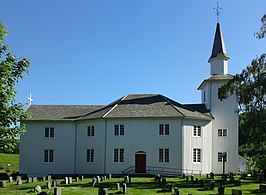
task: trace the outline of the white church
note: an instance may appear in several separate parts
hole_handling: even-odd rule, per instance
[[[50,174],[98,174],[147,173],[206,174],[212,172],[220,175],[223,171],[223,159],[225,163],[225,172],[237,172],[241,169],[243,158],[238,155],[238,103],[234,95],[223,101],[218,100],[218,89],[233,77],[228,72],[228,63],[229,57],[226,52],[220,24],[217,24],[212,52],[208,62],[210,63],[210,76],[201,83],[198,88],[201,92],[201,104],[181,104],[160,94],[128,94],[107,105],[100,106],[94,105],[86,106],[64,105],[31,105],[28,110],[30,114],[29,118],[23,121],[26,126],[26,133],[21,135],[20,152],[20,174],[26,174],[30,176],[44,176]]]

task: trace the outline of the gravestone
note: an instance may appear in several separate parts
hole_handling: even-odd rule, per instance
[[[0,181],[0,187],[7,187],[6,181]]]
[[[199,181],[198,178],[195,179],[196,183],[200,182]]]
[[[20,176],[16,176],[16,183],[18,180],[22,180],[22,177]]]
[[[213,179],[211,182],[210,189],[213,190],[214,190],[215,182]]]
[[[100,178],[102,183],[104,180],[104,176],[101,176]]]
[[[50,175],[48,175],[47,178],[48,181],[52,180],[52,176]]]
[[[101,179],[100,181],[100,176],[95,177],[97,178],[97,183],[100,183]]]
[[[79,182],[79,177],[76,177],[75,181],[78,182]]]
[[[69,183],[68,178],[69,177],[65,177],[64,182],[66,184],[68,184]]]
[[[33,177],[32,179],[32,183],[33,181],[34,183],[37,182],[37,177]]]
[[[194,176],[192,174],[191,176],[191,180],[193,183],[194,180]]]
[[[28,177],[28,178],[27,182],[30,183],[32,183],[33,182],[32,177]]]
[[[120,183],[116,183],[116,190],[120,190]]]
[[[210,179],[214,179],[214,175],[211,171],[210,174]]]
[[[54,179],[52,182],[52,186],[54,187],[57,186],[57,181]]]
[[[68,183],[71,184],[73,183],[72,177],[69,177],[68,179]]]
[[[46,187],[49,189],[51,189],[51,185],[50,181],[47,181],[47,183]]]
[[[22,183],[22,179],[18,179],[20,180],[17,180],[17,185],[22,185],[23,181]]]
[[[241,190],[233,189],[232,190],[232,195],[242,195],[242,191]]]
[[[108,174],[107,178],[110,179],[112,178],[111,174]]]
[[[62,188],[54,188],[54,195],[62,195]]]
[[[43,175],[42,180],[45,181],[46,179],[45,175],[44,177]]]
[[[9,178],[9,182],[13,182],[13,177],[11,175]]]
[[[41,192],[41,188],[38,184],[34,189],[35,194],[36,193],[40,193]]]
[[[100,187],[98,190],[98,195],[108,195],[108,188],[106,188]]]
[[[188,182],[189,178],[189,176],[186,176],[186,184]]]
[[[182,175],[182,179],[185,179],[185,176],[187,175],[183,174]]]
[[[167,192],[172,192],[172,183],[168,183],[167,186]]]
[[[123,189],[122,193],[125,194],[126,194],[127,191],[126,187],[126,183],[123,183],[123,187],[122,185]]]
[[[82,174],[80,179],[82,180],[80,181],[84,180],[84,176]]]

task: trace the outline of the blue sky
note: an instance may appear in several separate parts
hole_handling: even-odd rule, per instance
[[[215,0],[194,1],[175,0],[47,0],[0,0],[0,19],[9,31],[7,43],[12,46],[12,51],[19,57],[28,57],[31,61],[29,73],[16,87],[18,93],[16,98],[17,102],[28,103],[27,97],[32,93],[34,104],[106,104],[127,94],[134,94],[149,93],[162,94],[181,103],[200,103],[200,92],[196,89],[202,81],[209,76],[209,65],[207,61],[211,53],[217,19],[213,8],[217,6]],[[258,40],[252,35],[260,28],[260,18],[266,11],[266,0],[253,1],[249,0],[219,1],[222,8],[220,21],[227,51],[231,58],[229,62],[229,73],[234,74],[238,73],[250,63],[252,59],[265,52],[266,39]]]

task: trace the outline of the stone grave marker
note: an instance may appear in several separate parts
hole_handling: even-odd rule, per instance
[[[33,177],[32,180],[33,183],[37,182],[37,177]]]
[[[76,182],[79,182],[79,177],[78,176],[75,178]]]
[[[95,177],[97,178],[97,183],[100,183],[101,179],[100,180],[100,176]]]
[[[0,181],[0,187],[7,187],[6,181]]]
[[[94,187],[97,182],[97,180],[94,176],[92,179],[92,187]]]
[[[54,180],[52,180],[52,185],[53,187],[57,186],[57,182],[54,178]]]
[[[42,178],[42,181],[45,181],[46,179],[46,177],[44,175]]]
[[[51,185],[50,181],[47,181],[46,185],[47,183],[46,187],[49,189],[51,189]]]
[[[81,177],[81,181],[84,180],[84,176],[82,174]]]
[[[116,183],[116,190],[120,190],[120,183]]]
[[[50,175],[48,175],[47,178],[48,181],[52,180],[52,176]]]
[[[69,177],[65,177],[64,182],[66,184],[68,184],[69,183],[68,178]]]
[[[69,179],[68,182],[70,184],[74,183],[73,182],[72,177],[67,178]]]
[[[54,195],[62,195],[62,188],[54,188]]]
[[[32,177],[28,177],[28,178],[27,182],[30,183],[34,182],[33,181]]]
[[[112,175],[110,174],[108,174],[108,179],[111,179],[112,177]]]
[[[123,187],[122,185],[123,189],[123,192],[121,193],[126,194],[127,190],[126,183],[123,183]]]
[[[17,180],[17,185],[22,185],[23,181],[22,183],[22,179],[18,179],[20,180]]]
[[[21,180],[22,180],[22,177],[20,176],[16,176],[16,181]]]
[[[9,182],[13,182],[13,177],[10,176],[9,178]]]

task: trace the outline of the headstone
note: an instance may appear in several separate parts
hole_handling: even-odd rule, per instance
[[[48,175],[47,178],[48,181],[52,180],[52,176],[50,175]]]
[[[76,177],[75,181],[78,182],[79,181],[79,177]]]
[[[127,190],[126,187],[126,183],[123,183],[123,187],[122,185],[123,189],[123,192],[121,193],[126,194]]]
[[[7,187],[6,181],[0,181],[0,187]]]
[[[95,177],[97,178],[97,183],[100,183],[101,179],[100,180],[100,176]]]
[[[162,180],[162,184],[165,185],[166,185],[166,178],[163,177]]]
[[[241,190],[233,189],[232,190],[232,195],[242,195],[242,191]]]
[[[116,183],[116,190],[120,190],[120,183]]]
[[[108,195],[108,188],[106,188],[100,187],[98,190],[98,195]]]
[[[196,183],[200,182],[199,181],[198,178],[195,179]]]
[[[13,182],[13,177],[10,176],[9,178],[9,182]]]
[[[193,183],[194,180],[194,176],[192,174],[191,176],[191,180]]]
[[[41,188],[38,184],[34,189],[35,194],[36,193],[40,193],[41,192]]]
[[[108,174],[107,178],[108,176],[108,179],[111,179],[112,178],[111,174]]]
[[[16,176],[16,181],[21,180],[22,180],[22,177],[20,176]]]
[[[105,174],[104,177],[104,181],[107,180],[107,176]]]
[[[68,179],[68,183],[71,184],[72,184],[73,180],[72,181],[72,177],[69,177]]]
[[[28,177],[28,178],[27,182],[30,183],[32,183],[33,182],[32,177]]]
[[[65,177],[64,182],[66,184],[68,184],[69,183],[68,178],[69,177]]]
[[[104,180],[104,176],[101,176],[100,178],[102,183]]]
[[[185,179],[185,174],[183,172],[182,177],[182,179]]]
[[[186,176],[186,182],[188,182],[189,178],[189,176]]]
[[[33,181],[34,183],[37,182],[37,177],[33,177],[32,179],[32,183]]]
[[[22,183],[22,179],[18,180],[17,181],[17,185],[22,185],[23,181]]]
[[[129,176],[124,176],[124,183],[129,183]]]
[[[51,189],[51,185],[50,181],[47,181],[47,183],[46,187],[49,189]]]
[[[211,171],[210,175],[210,179],[214,179],[214,175]]]
[[[172,192],[172,183],[168,183],[167,188],[167,192]]]
[[[83,177],[85,176],[81,175],[81,181],[85,178]]]
[[[62,195],[62,188],[54,188],[54,195]]]
[[[54,178],[54,180],[52,180],[52,185],[53,187],[57,186],[57,182]]]

